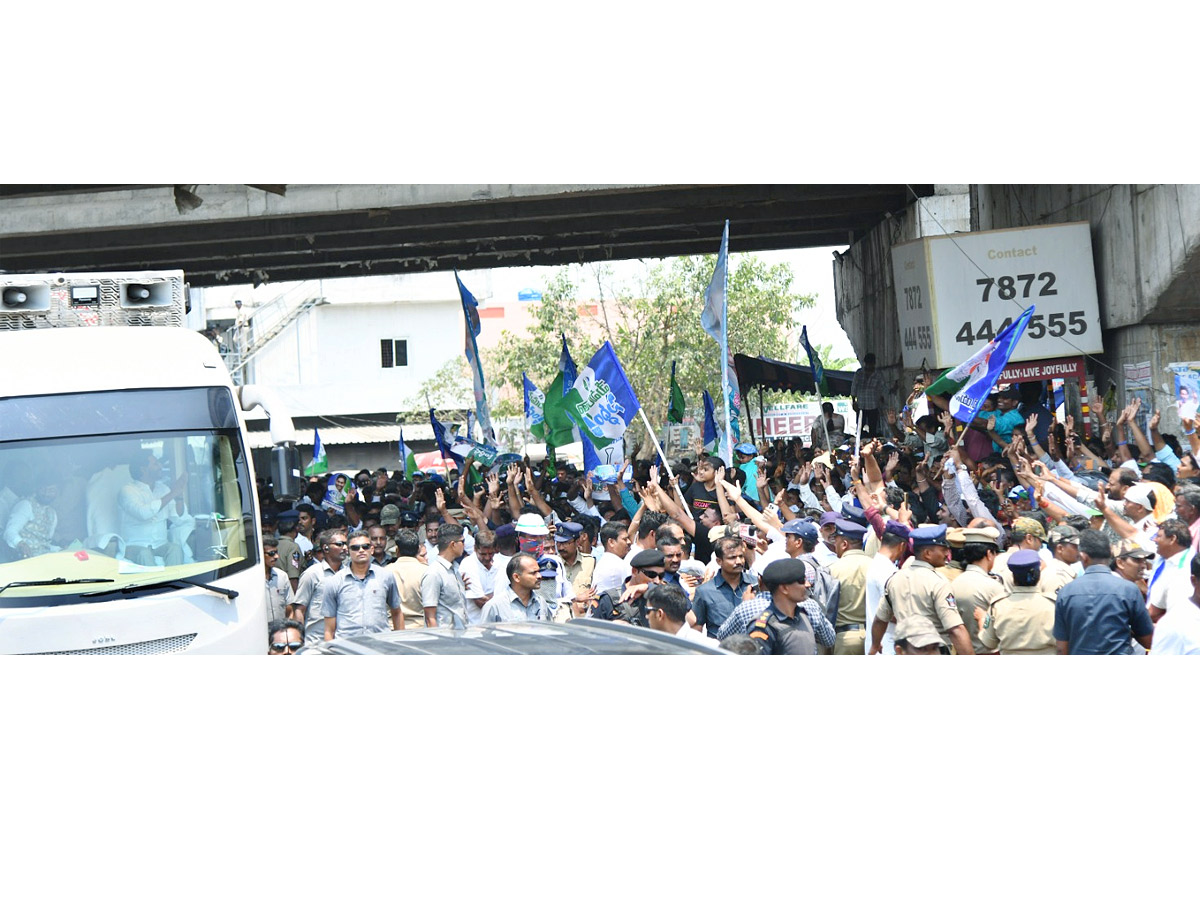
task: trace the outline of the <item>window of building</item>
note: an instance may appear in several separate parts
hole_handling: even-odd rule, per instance
[[[407,355],[407,339],[382,339],[381,344],[381,368],[406,367],[408,362]]]

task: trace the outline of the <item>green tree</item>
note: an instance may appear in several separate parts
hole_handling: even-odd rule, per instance
[[[543,390],[556,373],[560,348],[559,333],[566,333],[577,366],[584,366],[603,340],[610,340],[653,426],[659,429],[665,421],[669,394],[670,362],[677,362],[677,378],[690,407],[699,407],[700,390],[706,389],[720,402],[720,355],[715,342],[700,326],[700,316],[716,256],[680,257],[656,263],[642,283],[633,288],[611,286],[607,267],[595,268],[600,312],[588,332],[578,312],[578,292],[566,269],[559,269],[547,285],[527,337],[505,333],[496,349],[484,358],[490,392],[502,385],[520,395],[522,370]],[[769,266],[752,255],[730,256],[728,337],[732,352],[789,359],[788,335],[799,311],[814,304],[813,298],[792,292],[793,275],[788,264]],[[635,440],[641,440],[645,429],[636,429]]]
[[[442,411],[474,410],[474,398],[473,385],[465,357],[461,354],[446,362],[411,395],[404,400],[397,418],[403,424],[422,422],[428,424],[428,413],[431,406],[438,411],[438,418],[442,420]]]
[[[819,344],[813,344],[821,363],[827,371],[855,371],[859,366],[858,360],[853,357],[843,357],[835,356],[833,344]],[[807,366],[807,358],[802,356],[799,363]]]

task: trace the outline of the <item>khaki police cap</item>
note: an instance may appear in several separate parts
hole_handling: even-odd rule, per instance
[[[994,545],[998,547],[999,537],[999,533],[997,529],[989,527],[981,528],[966,528],[962,530],[962,539],[964,544],[990,545]]]

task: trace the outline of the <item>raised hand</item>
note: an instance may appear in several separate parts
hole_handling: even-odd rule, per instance
[[[1156,431],[1158,430],[1161,418],[1161,411],[1155,410],[1149,421],[1149,427],[1151,431]]]

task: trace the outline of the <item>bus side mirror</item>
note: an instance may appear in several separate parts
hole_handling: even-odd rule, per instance
[[[274,447],[271,452],[271,470],[273,486],[273,494],[278,500],[297,500],[303,495],[303,484],[299,451],[294,444],[286,443]]]

